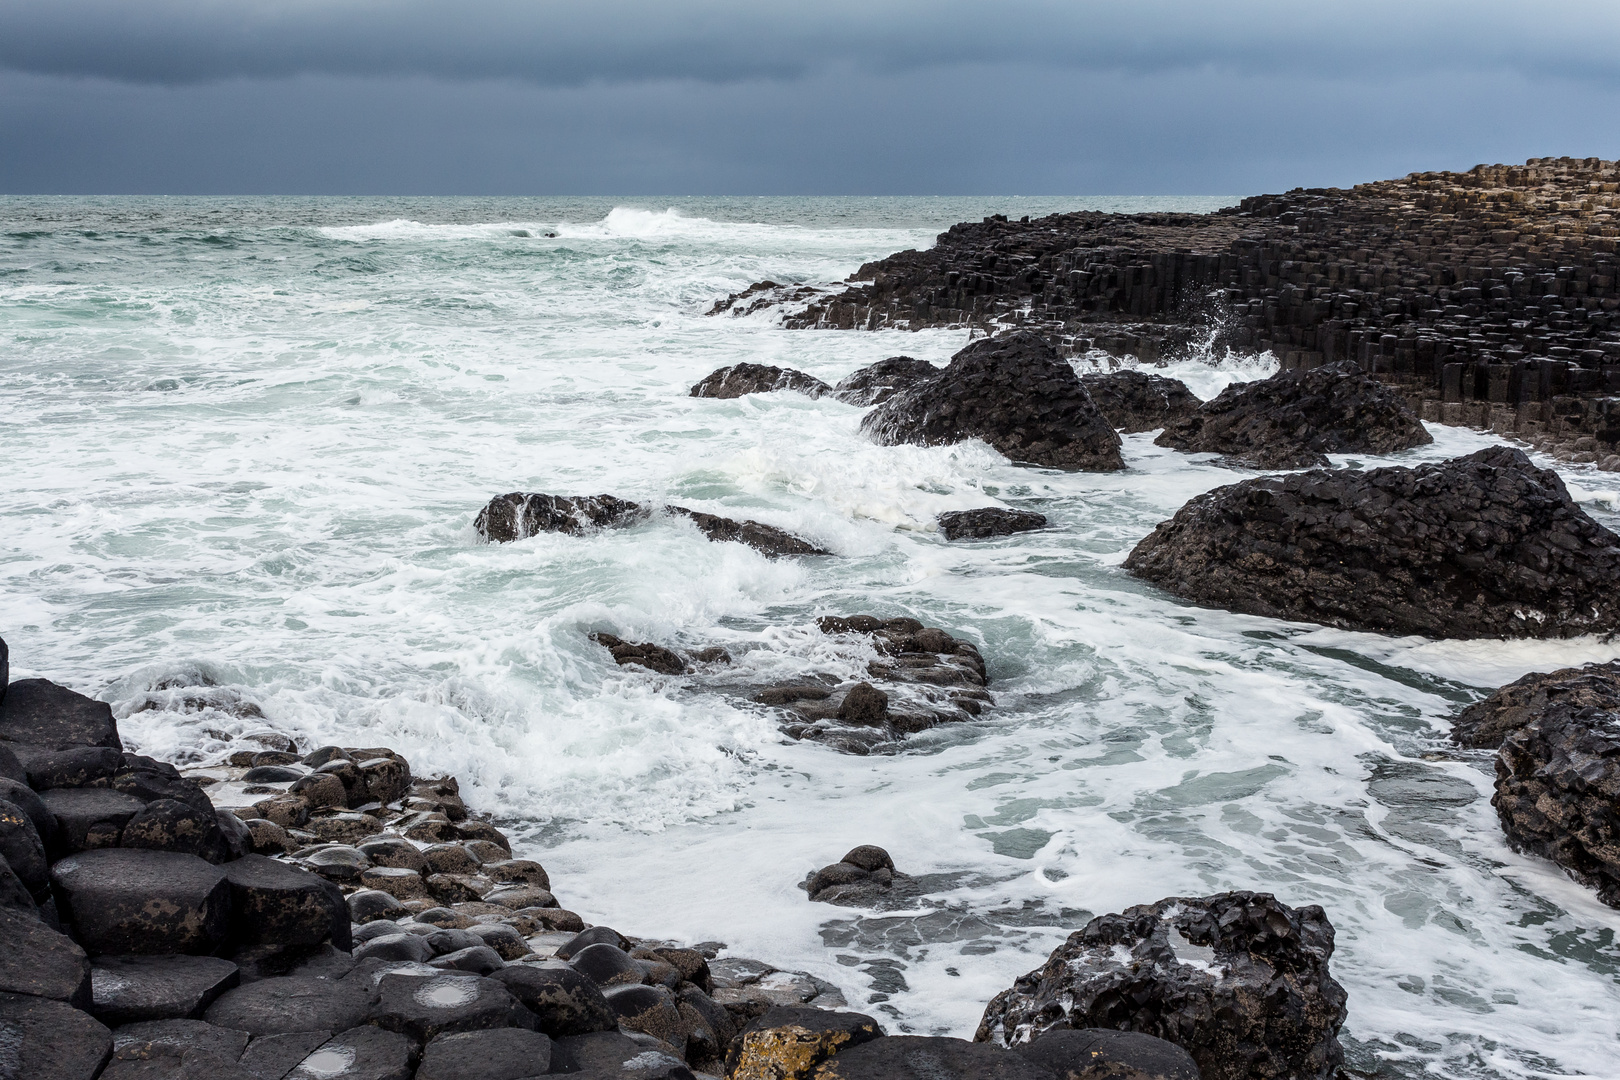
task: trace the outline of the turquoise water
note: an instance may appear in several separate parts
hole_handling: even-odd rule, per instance
[[[1437,643],[1340,632],[1184,607],[1118,571],[1131,546],[1185,501],[1235,475],[1128,436],[1125,474],[1072,475],[1014,467],[985,447],[877,447],[860,438],[856,408],[787,394],[712,402],[685,393],[708,370],[743,360],[794,366],[830,381],[897,352],[944,362],[966,335],[782,331],[767,318],[705,318],[713,300],[757,280],[828,282],[964,219],[1076,209],[1212,209],[1235,199],[4,199],[0,210],[0,621],[18,677],[43,674],[113,702],[128,740],[146,752],[197,761],[265,723],[305,739],[398,747],[421,772],[448,771],[549,867],[563,904],[633,933],[711,940],[828,978],[898,1028],[970,1035],[985,1002],[1091,915],[1173,895],[1252,887],[1326,908],[1340,935],[1334,970],[1351,994],[1347,1041],[1357,1069],[1398,1076],[1615,1075],[1619,916],[1546,864],[1507,851],[1490,807],[1489,756],[1451,751],[1443,737],[1455,708],[1523,672],[1620,654],[1606,643]],[[981,642],[999,704],[978,723],[928,732],[897,755],[858,759],[786,740],[730,686],[813,669],[854,671],[863,658],[829,651],[815,615],[908,614]],[[782,525],[838,553],[832,561],[773,562],[669,520],[599,536],[478,545],[470,520],[489,496],[516,489],[662,500]],[[906,872],[943,875],[927,907],[873,918],[805,902],[795,883],[857,843],[882,843]],[[729,676],[670,679],[618,667],[584,635],[593,628],[676,646],[725,645],[738,659]],[[946,545],[931,526],[939,511],[988,504],[1040,509],[1056,527],[1002,542]],[[1204,358],[1175,370],[1204,396],[1270,368]],[[1576,466],[1564,474],[1593,515],[1616,524],[1610,478]],[[1435,444],[1387,460],[1434,460],[1478,448],[1485,436],[1437,427]]]

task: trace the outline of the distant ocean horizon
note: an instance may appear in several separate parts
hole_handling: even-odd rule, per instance
[[[1073,474],[1014,466],[984,445],[878,447],[859,434],[860,409],[791,393],[694,400],[688,388],[715,368],[745,361],[800,369],[829,383],[898,353],[945,364],[967,331],[783,331],[769,316],[707,317],[714,301],[758,281],[829,283],[963,221],[1065,212],[1212,212],[1239,196],[715,197],[0,196],[0,623],[16,678],[46,676],[111,703],[131,749],[182,763],[209,760],[265,725],[308,743],[395,747],[420,774],[445,773],[549,872],[563,906],[634,935],[708,941],[828,980],[894,1030],[970,1036],[987,1001],[1093,916],[1173,896],[1252,888],[1325,908],[1338,933],[1332,972],[1349,990],[1348,1064],[1362,1076],[1467,1078],[1613,1074],[1620,982],[1611,911],[1551,866],[1508,851],[1491,807],[1491,758],[1438,752],[1456,709],[1526,672],[1620,657],[1620,645],[1598,641],[1435,641],[1353,633],[1184,606],[1119,571],[1132,546],[1193,496],[1251,475],[1125,437],[1125,473]],[[862,670],[825,650],[814,620],[825,614],[909,616],[979,644],[997,703],[975,722],[927,730],[896,753],[859,758],[783,737],[771,714],[707,675],[672,678],[615,665],[591,630],[679,648],[726,647],[734,680]],[[768,522],[834,551],[833,559],[777,562],[668,518],[613,532],[480,544],[471,521],[489,498],[509,491],[612,495]],[[885,846],[901,870],[947,882],[914,909],[878,914],[808,903],[799,881],[864,842]],[[1000,505],[1040,511],[1052,527],[992,542],[945,543],[933,524],[939,512]],[[1204,397],[1275,370],[1273,358],[1202,354],[1162,369]],[[1539,457],[1598,521],[1620,528],[1612,476]],[[1433,446],[1337,465],[1439,461],[1492,443],[1488,434],[1435,425]]]

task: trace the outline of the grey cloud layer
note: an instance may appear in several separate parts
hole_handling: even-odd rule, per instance
[[[599,0],[589,4],[551,0],[9,0],[0,6],[0,67],[22,72],[168,84],[301,75],[416,76],[456,80],[511,79],[549,86],[681,80],[718,83],[799,79],[832,69],[889,72],[967,64],[1008,64],[1097,71],[1209,70],[1373,77],[1455,69],[1606,81],[1620,79],[1620,3],[1583,0],[1547,6],[1486,0],[1377,0],[1316,2],[1180,0],[1003,0],[993,3],[952,0],[821,0],[788,4],[769,0]]]

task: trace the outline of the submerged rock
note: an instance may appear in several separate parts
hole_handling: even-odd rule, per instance
[[[1188,417],[1167,426],[1155,444],[1189,452],[1220,453],[1232,462],[1259,468],[1306,468],[1328,464],[1326,453],[1384,454],[1433,442],[1403,393],[1361,370],[1354,362],[1345,361],[1310,369],[1283,370],[1264,380],[1231,385]]]
[[[945,445],[978,437],[1015,462],[1070,470],[1109,471],[1123,469],[1120,439],[1098,409],[1071,366],[1042,338],[1028,331],[974,342],[955,355],[947,368],[892,396],[865,417],[861,429],[881,444]]]
[[[937,516],[941,531],[947,540],[990,538],[1046,528],[1048,521],[1044,515],[1033,512],[999,508],[984,508],[964,511],[949,511]]]
[[[793,369],[750,363],[740,363],[715,370],[691,388],[689,397],[731,399],[754,393],[767,393],[782,390],[799,392],[814,398],[832,392],[832,387],[808,374]]]
[[[1614,631],[1620,624],[1620,539],[1579,509],[1554,471],[1536,469],[1521,451],[1499,446],[1439,464],[1360,471],[1318,471],[1249,480],[1198,496],[1136,546],[1123,565],[1128,572],[1196,603],[1255,615],[1315,622],[1347,629],[1449,638],[1565,637]]]
[[[1603,664],[1588,664],[1581,668],[1568,668],[1548,673],[1530,673],[1461,711],[1453,721],[1451,737],[1457,744],[1474,749],[1497,749],[1507,737],[1539,717],[1554,704],[1567,704],[1577,708],[1596,707],[1620,712],[1620,660]]]
[[[1334,947],[1334,931],[1320,906],[1290,907],[1263,893],[1233,892],[1202,898],[1171,898],[1094,919],[1053,952],[1044,967],[1023,976],[989,1003],[974,1039],[1009,1046],[1023,1044],[1052,1029],[1109,1028],[1139,1032],[1175,1043],[1191,1053],[1204,1080],[1333,1080],[1344,1060],[1337,1034],[1346,1016],[1346,994],[1327,969]]]
[[[1143,432],[1162,428],[1195,414],[1202,403],[1180,380],[1131,369],[1085,374],[1081,380],[1095,404],[1115,429],[1127,433]]]
[[[778,528],[749,520],[735,520],[676,506],[668,506],[666,512],[687,518],[712,542],[740,542],[770,557],[824,555],[832,553]]]
[[[642,505],[608,495],[569,497],[532,493],[513,492],[493,499],[479,512],[473,526],[483,538],[492,542],[509,542],[549,532],[577,535],[593,528],[615,528],[638,523],[650,516],[650,511]]]
[[[1491,800],[1512,849],[1548,858],[1566,870],[1572,878],[1596,890],[1599,901],[1620,909],[1620,709],[1611,701],[1596,707],[1568,699],[1548,705],[1533,719],[1505,736],[1496,759],[1496,793]]]
[[[664,674],[676,675],[686,672],[686,663],[674,652],[652,643],[631,643],[606,632],[597,632],[589,635],[592,640],[608,649],[619,666],[636,665]]]
[[[835,398],[848,404],[864,407],[881,404],[897,393],[939,374],[941,369],[928,362],[907,356],[895,356],[857,370],[839,382],[833,389]]]

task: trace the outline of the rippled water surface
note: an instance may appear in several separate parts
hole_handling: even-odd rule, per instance
[[[1451,750],[1443,737],[1457,707],[1523,672],[1620,655],[1606,643],[1440,643],[1348,633],[1186,607],[1120,573],[1131,546],[1193,495],[1243,476],[1128,436],[1124,474],[1073,475],[1012,466],[981,444],[928,449],[865,443],[854,407],[790,394],[696,401],[685,390],[713,367],[745,360],[798,367],[829,381],[897,352],[942,362],[966,341],[962,333],[783,332],[762,319],[704,318],[712,300],[759,279],[829,281],[965,218],[1071,209],[1211,209],[1225,199],[243,200],[9,199],[0,199],[0,625],[17,677],[43,674],[113,702],[127,740],[148,753],[193,760],[266,723],[305,740],[396,746],[422,772],[447,771],[549,868],[564,905],[633,933],[710,940],[830,979],[900,1029],[970,1035],[985,1002],[1092,915],[1170,896],[1250,887],[1326,908],[1339,933],[1333,971],[1351,994],[1347,1042],[1355,1069],[1384,1076],[1620,1076],[1620,917],[1545,863],[1509,852],[1490,808],[1490,756]],[[933,730],[896,755],[857,758],[782,739],[768,714],[710,685],[621,669],[584,635],[593,628],[676,646],[724,645],[757,678],[828,662],[815,616],[908,614],[981,643],[999,703],[976,724]],[[835,560],[774,562],[666,519],[616,533],[478,545],[470,520],[489,496],[515,489],[667,500],[784,526],[837,552]],[[872,915],[807,903],[796,882],[857,843],[878,843],[936,887],[922,908]],[[1004,541],[946,544],[931,526],[940,510],[990,505],[1039,509],[1054,527]],[[1352,465],[1437,460],[1486,445],[1485,435],[1435,427],[1435,446]],[[1190,362],[1174,371],[1204,396],[1268,367]],[[1578,467],[1564,474],[1592,514],[1616,525],[1610,478]]]

